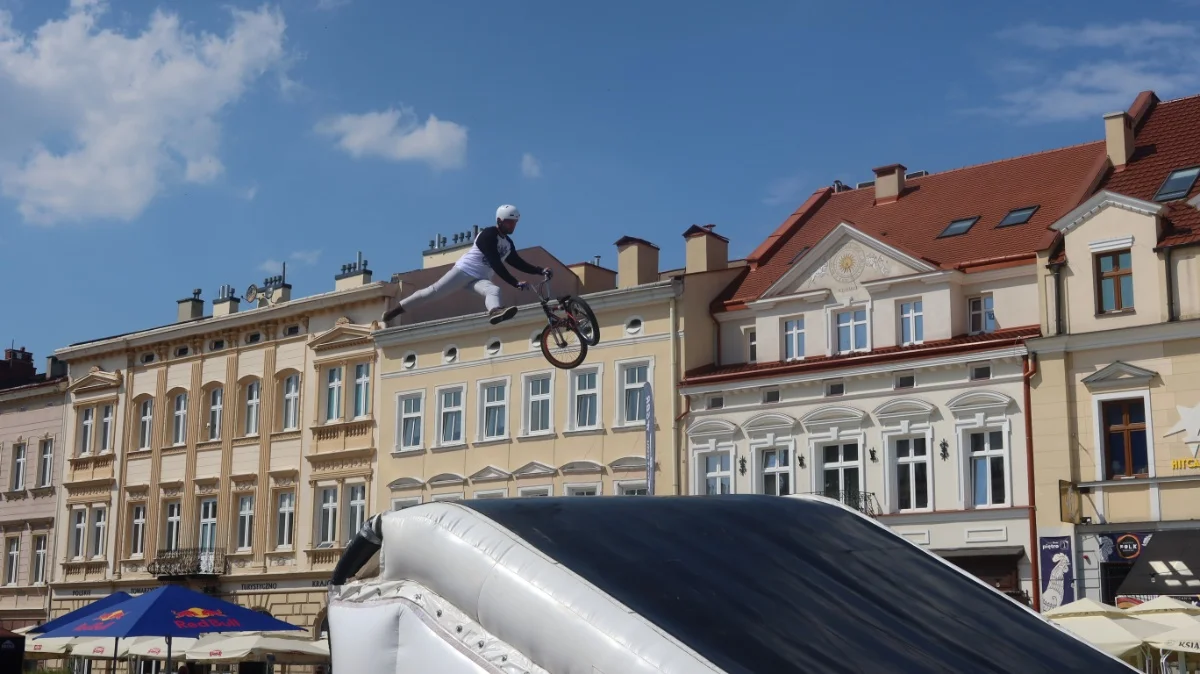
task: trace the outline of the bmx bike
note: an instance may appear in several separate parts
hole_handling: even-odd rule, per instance
[[[529,287],[535,291],[548,323],[540,334],[538,340],[544,357],[559,369],[572,369],[580,365],[586,357],[589,347],[599,343],[599,325],[591,308],[581,297],[564,295],[555,300],[549,296],[549,277]]]

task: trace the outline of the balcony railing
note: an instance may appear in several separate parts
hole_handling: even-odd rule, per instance
[[[228,574],[228,565],[224,550],[216,549],[176,549],[174,550],[159,550],[154,559],[147,564],[147,571],[160,578],[179,578],[217,576]]]
[[[870,517],[877,517],[882,513],[882,509],[874,493],[870,492],[849,491],[845,492],[826,491],[824,492],[809,492],[809,494],[819,495],[834,499]]]

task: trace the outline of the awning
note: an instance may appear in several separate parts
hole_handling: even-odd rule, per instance
[[[1117,595],[1200,595],[1200,529],[1158,530],[1150,538],[1117,591]]]
[[[1005,557],[1019,558],[1025,555],[1025,549],[1021,546],[998,546],[994,547],[968,547],[937,549],[931,549],[930,552],[946,559],[955,559],[988,557],[1007,558]]]

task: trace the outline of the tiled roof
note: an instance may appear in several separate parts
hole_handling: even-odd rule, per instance
[[[875,206],[873,187],[837,192],[819,190],[750,256],[759,266],[736,281],[722,304],[728,309],[757,298],[786,273],[801,252],[813,246],[843,221],[891,246],[946,270],[977,265],[984,261],[1032,255],[1053,239],[1047,227],[1087,198],[1105,160],[1103,140],[909,179],[898,202]],[[995,227],[1013,208],[1040,206],[1028,223],[999,229]],[[981,216],[965,235],[938,238],[942,231],[954,219]]]
[[[742,363],[719,367],[709,365],[687,372],[681,385],[692,386],[716,383],[729,380],[790,375],[848,367],[859,366],[916,358],[984,350],[1016,345],[1026,340],[1040,335],[1040,326],[1032,325],[999,330],[989,333],[956,336],[950,339],[933,341],[913,346],[895,346],[878,348],[868,352],[843,355],[807,357],[803,361],[789,362]]]

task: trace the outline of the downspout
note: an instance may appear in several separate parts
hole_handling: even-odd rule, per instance
[[[1168,309],[1168,322],[1174,322],[1178,320],[1175,300],[1174,283],[1174,278],[1172,264],[1173,247],[1168,247],[1165,249],[1166,255],[1166,289]]]
[[[680,379],[679,354],[679,336],[677,306],[678,293],[672,293],[669,305],[670,325],[672,332],[670,343],[671,375],[672,379],[671,414],[673,419],[672,428],[672,457],[680,457],[680,447],[678,421],[679,398],[678,383]],[[680,495],[679,459],[675,458],[676,468],[673,483],[674,495]],[[685,284],[684,280],[680,279],[680,286]]]
[[[1033,609],[1040,613],[1040,580],[1037,538],[1036,503],[1034,472],[1034,451],[1031,406],[1031,378],[1038,372],[1036,354],[1027,353],[1023,358],[1023,397],[1026,453],[1027,465],[1026,469],[1028,497],[1029,537],[1029,553],[1031,565],[1032,597]]]
[[[1055,315],[1055,327],[1054,334],[1059,335],[1063,333],[1063,295],[1061,271],[1062,269],[1062,263],[1051,263],[1050,265],[1054,281]]]

